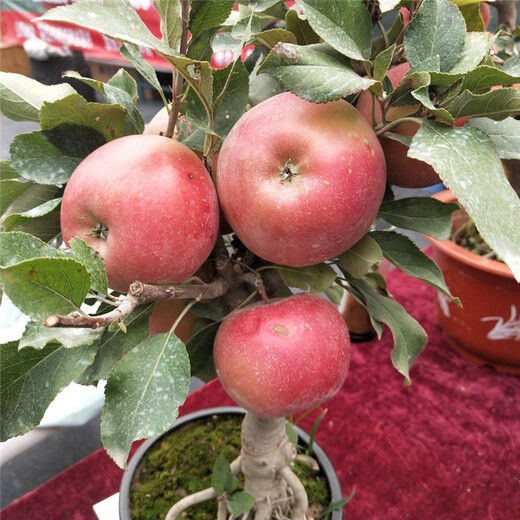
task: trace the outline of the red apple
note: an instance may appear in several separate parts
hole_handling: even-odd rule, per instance
[[[481,2],[479,7],[480,15],[483,21],[484,25],[484,29],[487,30],[491,19],[491,15],[490,8],[489,4],[486,2]]]
[[[407,188],[422,188],[440,183],[440,178],[433,168],[425,162],[407,157],[408,148],[403,144],[389,138],[381,137],[380,142],[385,156],[387,167],[387,176],[389,184]],[[372,125],[372,95],[369,91],[365,91],[360,95],[356,107],[368,123]],[[389,109],[387,115],[388,121],[393,121],[416,112],[420,105],[408,105]],[[409,63],[403,63],[390,69],[387,74],[394,89],[410,69]],[[420,125],[412,122],[404,122],[391,129],[392,132],[409,137],[413,137],[417,131]],[[376,101],[375,110],[375,124],[380,123],[382,118],[381,110],[379,105]]]
[[[145,126],[144,135],[158,135],[165,134],[167,129],[169,115],[166,107],[164,106],[153,116],[149,123]]]
[[[483,21],[485,30],[487,30],[491,18],[490,5],[486,2],[481,2],[479,7],[480,15]],[[403,18],[403,23],[405,27],[407,26],[410,21],[410,11],[405,7],[400,8],[400,12]]]
[[[156,303],[149,319],[149,334],[152,335],[169,332],[174,323],[186,306],[184,300],[173,299],[175,300],[161,300]],[[174,332],[175,334],[185,344],[191,336],[195,325],[197,321],[197,317],[189,312],[181,319]]]
[[[219,209],[215,189],[209,175],[195,154],[185,146],[171,139],[150,135],[133,135],[114,140],[100,147],[82,161],[71,176],[64,193],[61,211],[61,230],[66,243],[73,237],[81,238],[98,251],[105,260],[110,288],[125,292],[135,279],[145,283],[160,284],[180,282],[197,271],[210,254],[217,237]]]
[[[380,144],[372,129],[352,106],[343,100],[322,104],[311,103],[291,93],[284,93],[265,100],[244,114],[229,133],[221,149],[217,174],[217,189],[222,210],[227,220],[242,242],[255,254],[269,261],[295,267],[315,264],[338,255],[355,243],[367,232],[375,217],[384,193],[386,180],[384,156]]]
[[[282,417],[322,403],[330,398],[340,389],[347,375],[350,358],[350,342],[348,329],[335,306],[320,296],[309,293],[301,293],[276,302],[244,309],[230,314],[223,322],[216,336],[214,347],[214,362],[219,379],[227,392],[240,406],[261,417]]]

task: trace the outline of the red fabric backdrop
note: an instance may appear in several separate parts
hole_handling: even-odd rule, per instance
[[[520,517],[520,378],[499,373],[491,368],[477,366],[459,357],[444,342],[433,309],[434,290],[393,270],[388,278],[390,292],[420,321],[430,336],[429,345],[412,369],[413,386],[405,388],[400,377],[390,364],[391,336],[386,330],[382,340],[354,345],[351,370],[343,389],[327,404],[328,412],[320,427],[317,438],[337,469],[346,496],[355,487],[355,496],[345,509],[347,520],[512,520]],[[122,473],[101,449],[2,511],[2,520],[42,519],[49,520],[96,520],[91,505],[117,492]],[[231,404],[218,382],[214,382],[189,396],[181,412],[186,413],[205,407]],[[311,417],[303,425],[307,431],[315,417]]]

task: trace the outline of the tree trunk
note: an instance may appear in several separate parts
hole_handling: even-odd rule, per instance
[[[248,412],[245,417],[242,426],[241,472],[245,475],[245,482],[244,489],[256,499],[252,516],[255,520],[268,520],[274,517],[282,518],[289,517],[294,520],[303,520],[308,507],[307,495],[301,483],[291,470],[289,466],[296,456],[296,447],[289,441],[285,429],[285,418],[276,418],[272,419],[262,418]]]

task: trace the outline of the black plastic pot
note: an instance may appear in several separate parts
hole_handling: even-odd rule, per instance
[[[181,417],[176,422],[172,429],[160,436],[149,439],[141,445],[131,459],[127,470],[124,474],[120,487],[119,502],[119,514],[120,520],[132,520],[130,509],[130,489],[134,474],[141,460],[149,449],[172,431],[189,422],[218,414],[229,414],[245,415],[245,410],[238,407],[215,407],[194,412]],[[332,502],[340,501],[343,497],[340,483],[334,468],[323,449],[314,440],[313,447],[314,456],[318,462],[322,471],[326,478],[330,489],[331,498]],[[296,426],[295,427],[301,445],[308,445],[310,439],[309,435],[300,428]],[[330,517],[333,520],[343,520],[343,509],[333,511]]]

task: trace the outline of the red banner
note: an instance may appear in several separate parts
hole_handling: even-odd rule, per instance
[[[73,3],[69,0],[1,0],[1,25],[2,43],[9,45],[22,45],[27,39],[38,38],[54,46],[67,47],[82,51],[86,58],[105,60],[111,62],[126,63],[119,52],[120,43],[90,30],[68,24],[44,21],[33,21],[46,11],[56,6]],[[152,0],[129,0],[148,28],[156,37],[161,38],[159,14],[153,6]],[[146,60],[157,69],[172,70],[167,61],[151,49],[140,47],[141,52]],[[211,67],[216,68],[222,68],[228,65],[235,57],[232,50],[220,50],[212,56]],[[251,52],[252,46],[242,50],[242,60]]]

